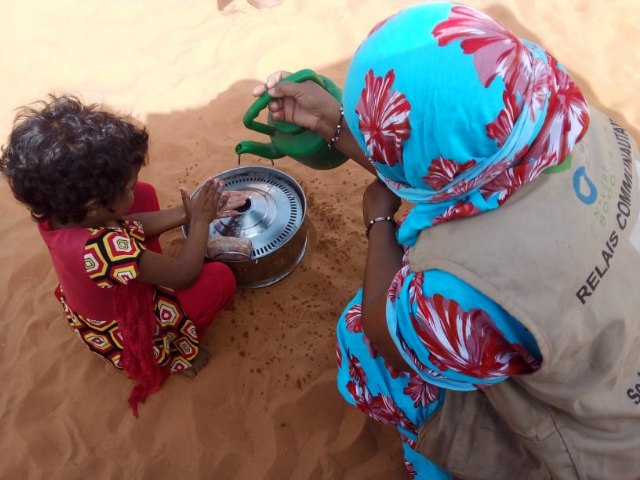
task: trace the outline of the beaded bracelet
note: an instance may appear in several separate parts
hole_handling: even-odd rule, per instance
[[[333,135],[327,145],[330,149],[334,147],[334,145],[338,140],[341,132],[343,120],[344,118],[344,111],[342,106],[339,107],[340,116]]]
[[[373,225],[376,223],[384,221],[390,222],[394,227],[395,228],[397,224],[396,223],[392,216],[380,216],[370,220],[366,228],[365,235],[368,240],[370,232],[370,231]]]

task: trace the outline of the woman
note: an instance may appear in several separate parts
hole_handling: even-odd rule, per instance
[[[459,4],[428,4],[405,9],[377,25],[359,48],[350,65],[344,89],[343,108],[316,84],[280,81],[285,73],[273,74],[254,94],[270,93],[272,118],[292,122],[321,133],[335,147],[378,176],[364,192],[363,216],[369,244],[363,285],[338,321],[338,387],[346,400],[377,420],[395,425],[402,439],[406,465],[411,478],[539,479],[544,478],[635,478],[640,472],[636,451],[640,448],[640,330],[631,286],[640,282],[640,227],[638,223],[638,154],[628,134],[615,122],[587,106],[581,92],[557,61],[538,45],[517,38],[483,13]],[[403,198],[414,205],[397,228],[394,218]]]

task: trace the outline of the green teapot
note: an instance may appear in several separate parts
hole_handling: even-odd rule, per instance
[[[267,124],[255,120],[261,111],[267,107],[272,98],[265,92],[251,105],[243,117],[243,124],[250,129],[270,136],[270,143],[263,143],[252,141],[242,141],[236,145],[235,150],[238,154],[249,153],[269,159],[276,159],[288,156],[301,163],[312,168],[322,170],[332,169],[344,163],[347,159],[342,153],[335,149],[329,148],[325,139],[318,134],[312,131],[288,122],[272,120],[270,112],[267,117]],[[329,92],[336,100],[341,101],[341,91],[331,80],[309,69],[304,69],[287,76],[284,81],[300,83],[309,80],[313,81]]]

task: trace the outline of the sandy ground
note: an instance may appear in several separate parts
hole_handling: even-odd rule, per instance
[[[126,377],[90,354],[70,330],[52,293],[56,280],[45,249],[26,210],[14,201],[4,181],[0,188],[0,479],[113,479],[404,479],[399,444],[393,432],[372,422],[340,399],[335,387],[334,324],[342,308],[360,284],[365,249],[359,201],[370,176],[355,165],[346,164],[330,173],[309,170],[290,159],[276,160],[276,167],[300,181],[308,200],[309,246],[306,256],[292,275],[270,288],[240,291],[232,307],[221,315],[204,339],[214,358],[195,381],[173,376],[142,408],[140,420],[133,419],[125,403],[131,385]],[[179,185],[194,186],[205,177],[237,165],[233,147],[240,140],[261,137],[244,129],[240,118],[253,100],[250,89],[274,70],[310,67],[342,83],[351,53],[373,25],[397,9],[418,2],[405,0],[286,0],[274,9],[256,9],[243,0],[135,1],[90,2],[75,0],[5,2],[0,2],[0,65],[0,133],[3,143],[10,130],[15,108],[56,92],[74,92],[89,102],[101,102],[146,122],[151,135],[150,163],[141,176],[156,185],[162,206],[176,205]],[[640,4],[635,0],[567,0],[563,2],[471,1],[520,35],[545,45],[571,72],[592,103],[612,114],[639,139],[640,105],[636,98],[640,77]],[[162,240],[169,251],[175,251],[182,237],[174,230]],[[242,164],[268,165],[264,160],[246,155]]]

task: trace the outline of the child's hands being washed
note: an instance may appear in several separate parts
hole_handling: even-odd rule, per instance
[[[209,223],[218,217],[221,206],[227,203],[229,194],[224,191],[224,181],[214,177],[209,177],[201,186],[193,196],[189,196],[185,188],[180,188],[182,200],[188,221],[200,220]]]
[[[195,192],[194,196],[190,196],[185,188],[180,188],[180,191],[186,216],[187,224],[195,216],[196,210],[200,213],[205,213],[209,223],[215,219],[234,216],[239,213],[235,210],[246,203],[248,197],[241,192],[233,191],[224,191],[224,181],[215,177],[211,177]]]
[[[149,249],[145,250],[140,263],[140,272],[138,279],[144,282],[179,289],[191,286],[197,279],[200,274],[207,249],[210,223],[217,218],[229,202],[229,193],[224,191],[225,184],[223,180],[210,176],[193,195],[189,196],[185,189],[180,189],[184,208],[189,226],[189,233],[179,252],[175,257],[157,253]],[[226,212],[233,213],[233,209]]]
[[[225,202],[221,201],[218,218],[222,218],[235,216],[239,213],[237,209],[245,205],[249,198],[245,193],[238,191],[234,191],[228,190],[224,192],[229,194],[228,195]]]

